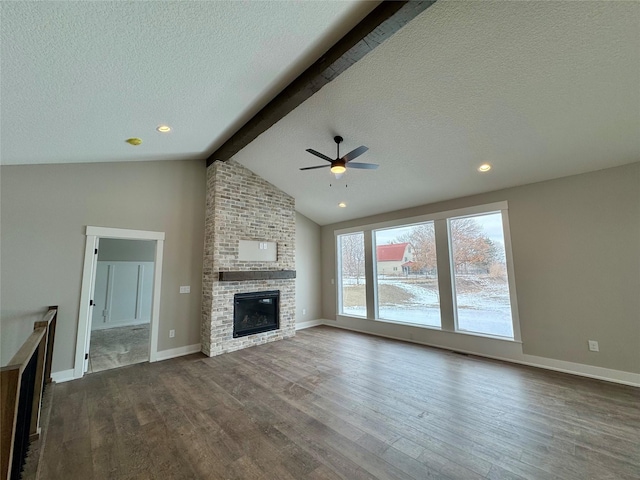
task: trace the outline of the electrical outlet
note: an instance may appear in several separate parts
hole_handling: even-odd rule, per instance
[[[175,336],[175,331],[176,330],[172,329],[170,330],[169,331],[169,338],[174,338]]]
[[[190,286],[180,286],[180,294],[185,294],[190,293]]]
[[[589,340],[588,342],[589,350],[595,352],[599,352],[599,348],[598,341],[593,340]]]
[[[306,315],[306,308],[303,308],[302,310],[302,314],[305,315]]]
[[[331,284],[334,285],[335,284],[335,280],[333,279],[331,279]]]

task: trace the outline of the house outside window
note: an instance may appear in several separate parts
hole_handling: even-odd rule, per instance
[[[512,265],[506,201],[491,204],[390,222],[383,226],[369,225],[362,227],[361,238],[371,235],[372,241],[371,258],[363,257],[364,264],[371,263],[373,272],[373,289],[360,288],[358,303],[363,304],[353,314],[348,310],[354,308],[352,290],[345,304],[339,299],[339,312],[344,315],[364,316],[372,320],[398,322],[429,328],[437,328],[447,331],[494,337],[519,341],[520,333]],[[374,306],[375,311],[366,312],[366,304]],[[340,289],[350,288],[341,283]],[[441,298],[446,299],[441,305]]]
[[[414,225],[407,225],[396,228],[374,230],[377,272],[376,286],[378,305],[378,318],[382,319],[423,326],[441,327],[437,269],[435,262],[435,242],[433,222],[425,222]],[[397,265],[393,269],[393,275],[387,275],[386,265],[393,262]]]

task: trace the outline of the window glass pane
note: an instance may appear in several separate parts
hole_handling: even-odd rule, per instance
[[[364,234],[361,232],[348,234],[338,236],[338,243],[340,264],[339,269],[340,276],[339,280],[340,296],[339,313],[347,315],[366,316],[365,267]]]
[[[507,274],[502,217],[501,212],[449,220],[450,241],[452,248],[452,269],[454,277],[454,284],[458,330],[474,332],[513,338],[513,327]]]
[[[380,319],[392,320],[421,325],[441,327],[439,294],[437,278],[434,226],[433,221],[419,224],[375,231],[376,269],[377,273],[376,284],[378,304],[378,315]]]

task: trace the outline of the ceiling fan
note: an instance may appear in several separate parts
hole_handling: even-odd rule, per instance
[[[347,168],[366,169],[377,169],[379,165],[370,163],[363,163],[353,162],[351,161],[367,151],[369,147],[363,146],[358,147],[342,157],[340,157],[340,153],[339,146],[343,139],[341,136],[335,136],[334,140],[337,145],[337,156],[335,160],[313,149],[306,149],[306,151],[326,161],[330,162],[330,165],[322,165],[300,168],[300,170],[307,170],[330,167],[330,171],[336,175],[336,178],[340,178],[345,172]]]

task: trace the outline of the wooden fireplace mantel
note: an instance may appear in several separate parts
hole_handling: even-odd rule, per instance
[[[292,279],[296,278],[296,270],[265,270],[261,271],[222,271],[218,272],[218,281],[243,281],[256,280],[279,279]]]

